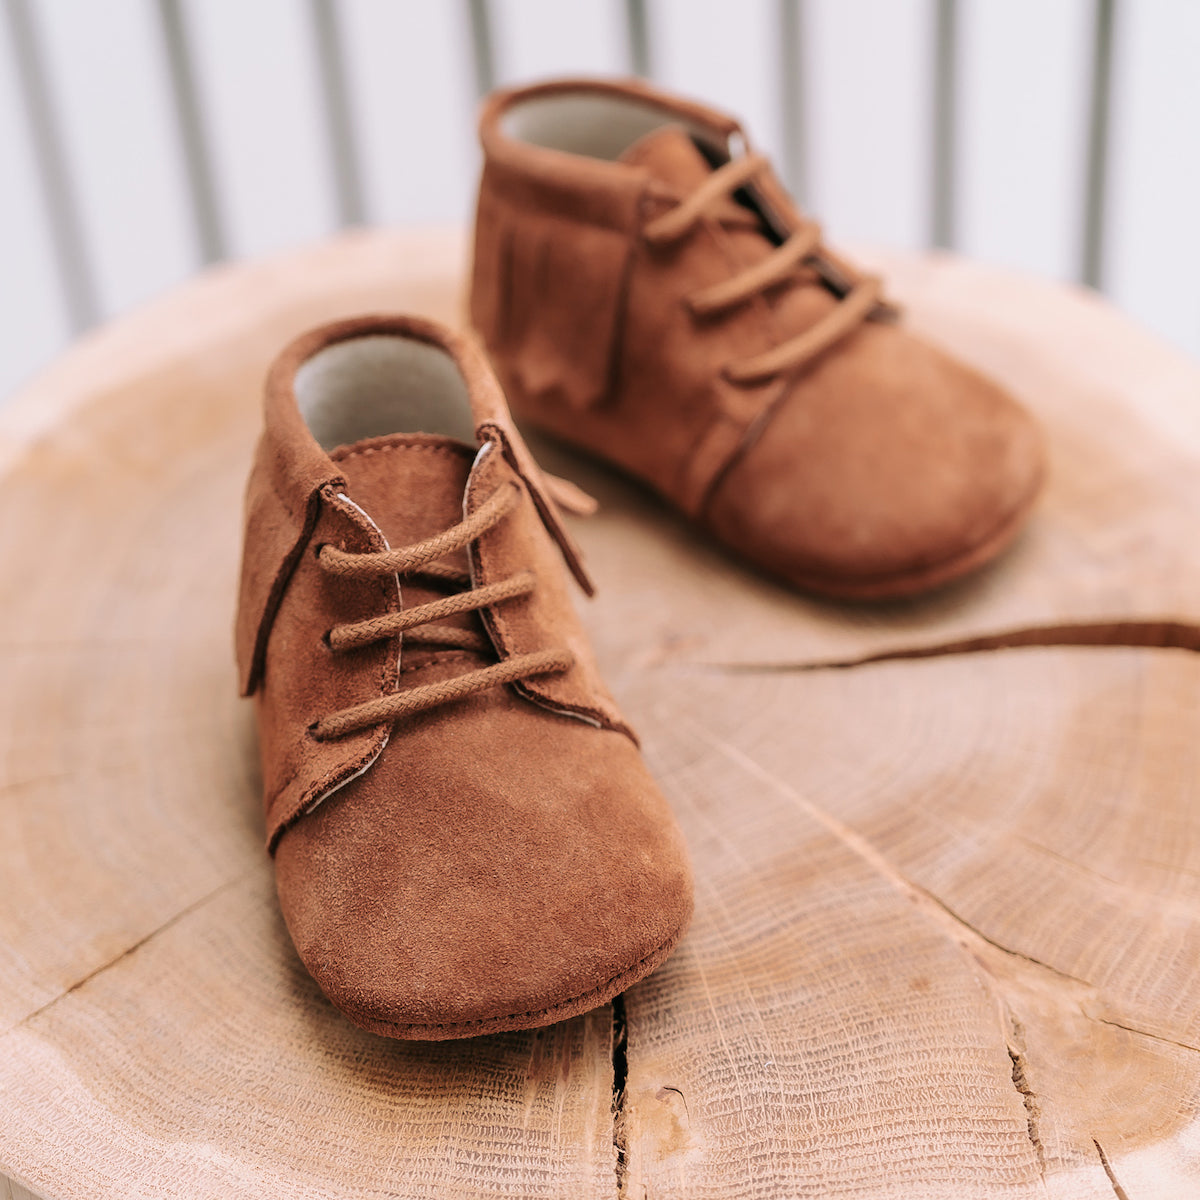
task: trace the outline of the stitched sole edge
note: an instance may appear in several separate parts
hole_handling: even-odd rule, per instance
[[[954,582],[985,566],[1004,552],[1022,531],[1040,495],[1040,479],[1028,499],[1017,509],[986,539],[956,557],[938,562],[911,572],[861,581],[833,580],[825,577],[796,574],[779,577],[797,588],[832,599],[861,601],[903,599],[919,595]]]
[[[590,1011],[606,1003],[635,983],[648,976],[670,956],[691,922],[689,916],[670,938],[637,962],[591,990],[539,1010],[484,1018],[458,1023],[431,1024],[409,1023],[381,1020],[335,1005],[354,1024],[372,1033],[403,1040],[432,1041],[459,1039],[541,1027]]]

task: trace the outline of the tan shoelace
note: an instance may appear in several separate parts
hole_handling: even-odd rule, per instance
[[[811,328],[758,355],[727,365],[724,374],[734,384],[751,385],[768,381],[783,372],[799,368],[859,325],[881,301],[882,283],[877,277],[864,276],[842,297],[839,304]],[[804,222],[790,237],[762,261],[723,282],[694,294],[686,300],[690,309],[699,316],[716,316],[783,281],[803,262],[820,250],[822,233],[816,222]],[[770,164],[762,154],[749,154],[724,164],[674,208],[648,224],[643,234],[654,245],[668,244],[686,236],[717,201],[733,195]]]
[[[443,533],[401,549],[354,554],[326,544],[319,549],[318,560],[325,572],[345,578],[371,578],[418,575],[460,589],[442,599],[358,622],[335,626],[325,637],[331,652],[343,652],[403,633],[409,644],[450,647],[486,653],[493,647],[486,637],[459,627],[430,624],[451,615],[469,612],[532,592],[537,582],[529,571],[495,583],[471,589],[468,575],[437,563],[444,556],[467,545],[506,516],[520,495],[517,484],[501,487],[468,518]],[[575,658],[568,650],[545,650],[515,656],[459,676],[384,696],[337,712],[316,722],[309,731],[316,740],[328,740],[519,680],[569,669]]]

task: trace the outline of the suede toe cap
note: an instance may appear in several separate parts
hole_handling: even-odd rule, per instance
[[[872,341],[870,354],[829,356],[793,384],[755,440],[724,475],[709,500],[706,519],[715,534],[761,568],[802,586],[837,596],[870,598],[906,594],[956,577],[994,557],[1019,530],[1039,490],[1044,472],[1042,436],[1032,416],[1003,390],[969,368],[894,327],[873,324],[854,336]]]
[[[359,1025],[392,1036],[432,1039],[536,1026],[594,1008],[649,972],[668,954],[690,920],[692,888],[686,850],[669,809],[628,737],[512,701],[497,692],[463,703],[451,746],[435,718],[419,718],[395,738],[368,772],[330,797],[283,835],[276,854],[277,882],[284,915],[301,959],[331,1000]]]

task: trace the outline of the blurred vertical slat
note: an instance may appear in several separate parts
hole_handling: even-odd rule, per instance
[[[2,0],[6,19],[0,26],[0,248],[9,285],[0,294],[0,385],[10,386],[73,330],[149,295],[206,260],[282,247],[362,218],[397,222],[467,219],[478,165],[473,116],[478,92],[494,84],[562,73],[651,72],[659,82],[736,112],[837,240],[950,244],[968,254],[1054,275],[1099,281],[1136,317],[1200,352],[1200,156],[1194,147],[1200,102],[1200,2],[1185,0],[738,0],[445,0],[107,0]]]
[[[777,0],[778,37],[779,133],[780,140],[778,170],[782,179],[802,205],[809,202],[809,122],[811,115],[808,94],[809,73],[806,54],[809,44],[806,0]]]
[[[490,0],[467,0],[472,55],[476,92],[480,98],[496,87],[495,51]]]
[[[1109,180],[1108,163],[1111,123],[1113,40],[1114,33],[1115,0],[1092,0],[1094,9],[1091,66],[1088,100],[1088,129],[1085,168],[1085,194],[1080,247],[1080,279],[1094,288],[1103,286],[1104,248]]]
[[[568,5],[559,0],[489,0],[498,83],[523,82],[554,75],[627,73],[630,57],[625,9],[617,0],[572,0]]]
[[[833,238],[918,248],[926,243],[931,201],[932,131],[930,78],[934,75],[932,25],[935,10],[931,0],[805,0],[802,28],[803,69],[808,80],[806,118],[810,175],[807,204],[826,226]]]
[[[167,66],[176,130],[187,182],[195,243],[200,260],[207,265],[225,256],[226,240],[216,187],[213,159],[196,79],[193,48],[180,0],[158,0],[158,12],[163,51]]]
[[[96,320],[98,305],[93,268],[85,241],[76,182],[68,164],[59,105],[52,91],[42,33],[34,10],[27,0],[5,0],[6,31],[10,48],[10,62],[18,96],[15,106],[24,114],[35,184],[48,223],[60,291],[71,331],[79,332]]]
[[[1089,81],[1091,76],[1092,0],[1008,0],[1000,5],[987,0],[961,0],[960,83],[957,159],[958,249],[970,255],[1065,279],[1076,279],[1079,268],[1079,224],[1085,195]]]
[[[4,262],[0,301],[0,401],[57,350],[70,334],[68,302],[61,286],[45,199],[39,184],[37,165],[17,64],[17,47],[12,40],[9,20],[0,20],[0,179],[0,260]],[[6,16],[11,14],[12,0],[7,0]]]
[[[624,0],[627,33],[626,37],[629,53],[629,69],[631,73],[641,76],[651,75],[652,67],[647,8],[647,0]]]
[[[191,37],[198,88],[215,169],[219,204],[225,221],[230,253],[239,255],[265,252],[319,236],[338,226],[336,188],[325,128],[324,98],[313,27],[306,6],[293,0],[187,0],[183,11]]]
[[[322,88],[322,97],[330,159],[332,164],[339,222],[343,225],[360,224],[364,218],[362,172],[357,133],[350,109],[347,74],[348,68],[338,4],[333,0],[309,0]]]
[[[930,73],[931,117],[930,203],[929,208],[928,240],[931,247],[949,249],[956,247],[958,233],[957,194],[959,115],[959,66],[961,53],[958,0],[936,0],[931,34],[932,60]]]
[[[1128,0],[1117,5],[1114,51],[1105,283],[1111,295],[1128,311],[1191,352],[1200,354],[1200,89],[1200,4],[1193,0]]]
[[[348,110],[355,127],[362,162],[365,214],[369,220],[396,223],[465,220],[471,210],[478,157],[475,147],[474,114],[476,103],[468,6],[457,3],[428,4],[422,0],[342,0],[338,7],[347,72]]]
[[[784,141],[779,98],[781,93],[778,13],[777,0],[740,0],[734,16],[725,0],[649,0],[650,59],[653,77],[664,85],[739,115],[756,146],[778,156]]]
[[[35,10],[77,201],[100,314],[113,315],[188,276],[198,263],[182,159],[169,99],[170,89],[155,10],[143,0],[109,0],[103,5],[80,5],[74,0],[38,0]],[[102,47],[119,48],[119,52],[97,52]]]

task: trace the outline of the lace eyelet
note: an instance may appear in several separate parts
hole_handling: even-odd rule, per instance
[[[333,653],[335,652],[331,640],[332,630],[326,630],[319,639],[321,644],[328,652]]]
[[[320,561],[321,552],[328,543],[318,543],[313,546],[312,550],[313,556],[316,560]]]

